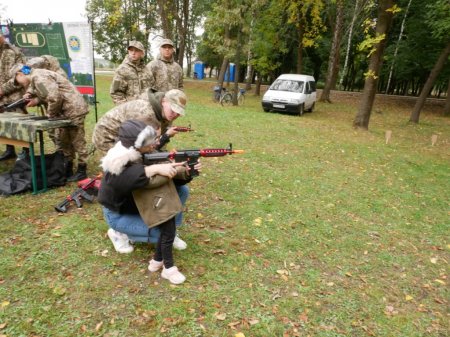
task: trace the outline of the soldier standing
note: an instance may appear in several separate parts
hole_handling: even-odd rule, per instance
[[[138,41],[131,41],[128,47],[128,54],[116,71],[110,88],[110,94],[115,105],[117,105],[134,99],[151,86],[151,74],[149,70],[145,65],[143,58],[145,54],[145,50],[143,44]]]
[[[183,71],[181,67],[174,59],[174,53],[175,51],[173,42],[169,39],[163,39],[160,44],[160,53],[156,60],[151,61],[147,66],[150,70],[153,76],[153,83],[151,89],[154,91],[160,91],[165,92],[174,89],[178,89],[183,90]],[[186,184],[176,185],[177,191],[183,206],[184,206],[189,196],[189,188]],[[162,130],[162,140],[168,142],[170,138],[177,134],[174,128],[170,128],[166,131]],[[177,234],[174,243],[179,249],[183,249],[187,248],[187,244]],[[175,219],[176,227],[179,228],[183,222],[183,212],[180,212]]]
[[[62,150],[67,161],[67,167],[66,176],[68,176],[67,181],[77,181],[87,177],[87,164],[88,154],[86,145],[84,123],[86,114],[88,113],[88,106],[83,97],[69,80],[54,72],[44,69],[31,69],[29,66],[17,65],[11,71],[11,76],[14,77],[16,82],[27,90],[24,97],[31,99],[27,106],[34,106],[38,104],[42,104],[46,106],[46,115],[51,119],[63,117],[71,120],[73,127],[58,129],[56,136],[60,148],[56,150]],[[77,153],[78,155],[78,165],[77,172],[72,175],[72,166]]]
[[[174,53],[175,51],[173,42],[169,39],[162,39],[160,46],[160,53],[156,60],[151,61],[147,66],[152,74],[152,84],[151,89],[154,91],[160,91],[165,92],[174,89],[179,89],[183,90],[183,71],[181,67],[174,59]]]
[[[24,61],[24,57],[21,51],[7,42],[6,39],[1,30],[0,31],[0,104],[10,103],[19,99],[22,98],[24,92],[22,87],[15,85],[13,80],[11,80],[10,71],[13,66],[18,63],[22,63]],[[4,153],[0,155],[0,160],[4,160],[16,157],[15,149],[13,145],[7,145]]]

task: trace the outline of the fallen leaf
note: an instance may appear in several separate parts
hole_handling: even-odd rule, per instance
[[[201,213],[197,213],[197,217],[198,219],[202,219],[204,217]]]
[[[0,329],[4,329],[7,325],[7,323],[4,323],[0,324]]]
[[[410,301],[413,300],[413,296],[409,295],[406,295],[405,298],[406,301]]]
[[[259,323],[259,320],[257,319],[250,319],[249,322],[250,325],[255,325]]]
[[[225,320],[227,315],[225,314],[227,313],[222,313],[216,312],[215,315],[216,319],[221,321]]]
[[[110,252],[106,249],[107,250],[103,250],[101,253],[102,258],[103,257],[107,257],[108,256],[108,252]]]
[[[238,324],[239,326],[240,322],[241,321],[234,321],[236,322],[232,322],[228,324],[227,325],[227,326],[233,329],[235,329]]]
[[[446,285],[446,282],[443,281],[439,279],[435,279],[434,281],[442,285]]]
[[[235,333],[235,337],[244,337],[246,336],[242,333],[240,332],[236,334]]]
[[[432,264],[436,264],[438,259],[435,257],[431,258],[430,257],[430,261]]]
[[[95,328],[95,331],[99,331],[101,328],[103,324],[103,320],[102,322],[98,323]]]
[[[4,301],[1,303],[1,307],[3,308],[6,307],[10,305],[10,302],[8,301]]]

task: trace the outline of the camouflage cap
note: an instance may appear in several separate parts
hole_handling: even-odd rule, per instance
[[[182,91],[178,89],[172,89],[165,93],[164,98],[166,98],[170,104],[172,110],[178,114],[182,116],[186,115],[185,114],[185,109],[187,101],[187,99],[186,94]]]
[[[129,49],[131,47],[133,47],[143,52],[145,52],[145,49],[142,43],[138,41],[134,41],[136,40],[130,42],[128,47],[127,49]]]
[[[44,58],[42,57],[34,57],[30,59],[25,63],[30,67],[33,68],[44,68],[46,63]]]
[[[172,41],[173,40],[167,39],[163,39],[160,43],[160,47],[164,46],[165,45],[171,45],[169,46],[174,47],[174,45]]]

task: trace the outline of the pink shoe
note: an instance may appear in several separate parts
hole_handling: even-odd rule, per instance
[[[159,269],[163,267],[163,261],[158,262],[153,259],[149,262],[148,270],[151,272],[155,272],[159,270]]]
[[[179,272],[177,267],[175,266],[172,267],[167,269],[164,267],[162,272],[161,275],[164,278],[168,280],[173,284],[180,284],[184,282],[186,278],[183,274]]]

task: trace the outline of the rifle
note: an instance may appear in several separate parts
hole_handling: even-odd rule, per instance
[[[163,161],[170,160],[177,162],[183,162],[187,161],[191,178],[199,175],[198,171],[193,168],[198,162],[198,157],[217,157],[234,154],[244,153],[244,150],[232,150],[232,144],[230,143],[228,148],[218,148],[185,150],[166,152],[159,152],[143,154],[143,161],[144,165],[148,165]]]
[[[27,112],[25,107],[28,103],[31,100],[27,98],[22,98],[18,100],[13,102],[7,103],[0,105],[0,113],[6,112],[8,111],[12,111],[18,108],[22,110],[26,113]]]
[[[190,125],[186,127],[182,126],[174,126],[175,130],[175,131],[180,132],[191,132],[195,131],[191,128],[191,125]]]
[[[157,149],[158,150],[162,149],[166,144],[170,142],[170,136],[166,135],[168,134],[163,134],[160,138],[160,143]],[[189,127],[179,126],[174,126],[175,131],[180,132],[191,132],[195,131],[191,128],[191,125],[187,126]]]
[[[73,201],[79,209],[83,206],[81,200],[82,198],[90,202],[93,202],[95,196],[88,194],[87,190],[95,186],[97,181],[97,180],[101,179],[102,175],[103,174],[99,174],[99,175],[95,177],[88,180],[78,188],[71,194],[67,196],[65,200],[56,206],[55,207],[56,212],[67,213],[67,206]]]

